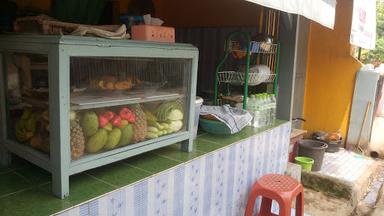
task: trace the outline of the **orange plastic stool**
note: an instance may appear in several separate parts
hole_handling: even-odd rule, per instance
[[[255,202],[257,197],[260,196],[262,197],[262,201],[259,213],[258,212],[257,216],[264,216],[277,215],[272,213],[271,212],[272,199],[273,200],[277,201],[279,205],[279,216],[291,216],[291,208],[293,199],[296,198],[296,216],[304,216],[304,197],[303,186],[297,181],[291,177],[283,175],[275,174],[267,174],[259,179],[253,186],[250,194],[248,200],[246,208],[245,216],[252,216],[253,214]]]

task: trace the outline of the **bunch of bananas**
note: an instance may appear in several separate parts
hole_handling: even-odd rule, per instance
[[[21,117],[17,121],[15,127],[15,133],[16,139],[20,142],[25,142],[32,138],[35,133],[38,116],[36,113],[35,113],[30,109],[25,109]]]
[[[31,109],[26,108],[20,118],[16,121],[15,130],[15,136],[18,141],[24,143],[28,143],[34,148],[45,152],[49,152],[49,116],[48,111],[39,112],[35,112]]]

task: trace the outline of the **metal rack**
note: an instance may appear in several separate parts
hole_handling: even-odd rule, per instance
[[[224,55],[217,67],[215,72],[214,95],[214,104],[218,106],[219,89],[219,85],[223,83],[233,85],[243,85],[243,95],[245,99],[248,95],[248,90],[249,86],[254,86],[263,83],[273,83],[274,87],[274,95],[277,91],[278,70],[279,54],[279,50],[280,46],[279,43],[272,43],[252,41],[249,34],[242,32],[232,32],[226,40],[224,49],[225,51]],[[231,53],[233,53],[238,56],[245,56],[245,65],[243,71],[223,70],[222,69],[225,63],[228,59]],[[251,63],[251,55],[258,55],[258,64],[263,63],[271,69],[271,74],[260,73],[253,71],[250,65]],[[234,38],[241,38],[246,45],[242,47],[239,41]],[[243,100],[243,108],[246,109],[247,105],[247,101]]]
[[[114,162],[155,149],[181,142],[181,151],[192,151],[193,143],[193,129],[198,56],[198,49],[188,44],[174,44],[120,40],[111,40],[98,38],[66,36],[18,35],[0,36],[0,121],[3,126],[0,131],[0,164],[9,165],[13,153],[52,173],[52,191],[58,197],[63,198],[69,195],[69,176],[87,170]],[[94,154],[89,154],[76,160],[71,160],[70,137],[70,119],[69,114],[71,110],[81,110],[91,108],[99,108],[149,102],[158,102],[177,99],[182,97],[184,102],[184,121],[185,125],[182,130],[156,138],[146,140]],[[9,53],[21,53],[42,54],[47,57],[48,63],[46,68],[49,82],[47,100],[43,101],[45,108],[49,110],[49,120],[51,124],[49,131],[49,145],[48,155],[11,138],[10,111],[7,99],[7,80],[8,70],[5,56]],[[163,71],[171,71],[171,77],[184,76],[180,85],[186,90],[182,92],[170,84],[166,91],[156,91],[150,94],[132,92],[131,94],[117,96],[89,97],[85,94],[73,97],[70,92],[71,74],[72,67],[80,66],[85,70],[83,59],[96,57],[109,58],[118,61],[122,58],[152,60],[156,62],[168,62],[168,60],[183,61],[178,68],[174,69],[164,66]],[[105,70],[118,71],[119,76],[124,73],[119,71],[119,67],[131,71],[126,65],[119,64],[114,68],[105,66]],[[141,75],[139,70],[133,71],[132,74]],[[147,67],[157,67],[154,63]],[[74,57],[80,61],[72,61]],[[135,66],[140,67],[140,62]],[[101,68],[95,64],[95,68]],[[189,71],[182,74],[181,71]],[[154,72],[160,71],[155,68]]]

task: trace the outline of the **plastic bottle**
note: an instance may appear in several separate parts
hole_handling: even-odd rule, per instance
[[[250,124],[250,126],[257,127],[259,127],[258,122],[258,115],[257,104],[257,100],[255,95],[251,95],[248,100],[247,107],[247,111],[251,114],[253,118]]]
[[[266,126],[267,117],[266,114],[267,109],[266,108],[266,102],[265,98],[263,94],[259,94],[258,97],[258,98],[260,102],[260,116],[259,120],[260,124],[260,127],[262,127]]]
[[[265,117],[266,115],[265,125],[271,125],[273,121],[272,117],[273,107],[273,103],[272,98],[270,94],[264,93],[263,95],[265,102]]]
[[[252,96],[252,95],[249,97],[247,97],[247,105],[246,109],[253,117],[253,108],[254,110],[253,105],[254,107],[253,103],[253,99],[254,100]],[[252,126],[252,120],[249,125]]]
[[[276,106],[277,108],[276,98],[274,94],[271,94],[271,123],[273,124],[275,122],[276,118]]]
[[[259,96],[257,95],[255,95],[255,115],[254,113],[255,119],[255,127],[259,128],[262,127],[262,122],[261,105],[261,101]]]
[[[269,125],[269,103],[267,95],[264,92],[262,95],[263,99],[264,109],[265,120],[264,125],[267,126]]]
[[[256,104],[255,108],[255,112],[254,116],[255,120],[255,127],[260,128],[261,126],[261,108],[260,103],[261,103],[260,99],[256,94],[255,97],[255,103],[256,101],[255,106]]]
[[[272,120],[271,118],[272,106],[272,102],[271,98],[269,94],[265,93],[266,103],[267,110],[266,113],[267,118],[266,123],[266,125],[271,125]]]

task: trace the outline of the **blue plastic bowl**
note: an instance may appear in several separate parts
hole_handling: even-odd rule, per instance
[[[217,135],[230,135],[231,133],[229,128],[223,123],[219,121],[203,119],[204,118],[200,118],[199,122],[202,129],[206,132]]]

